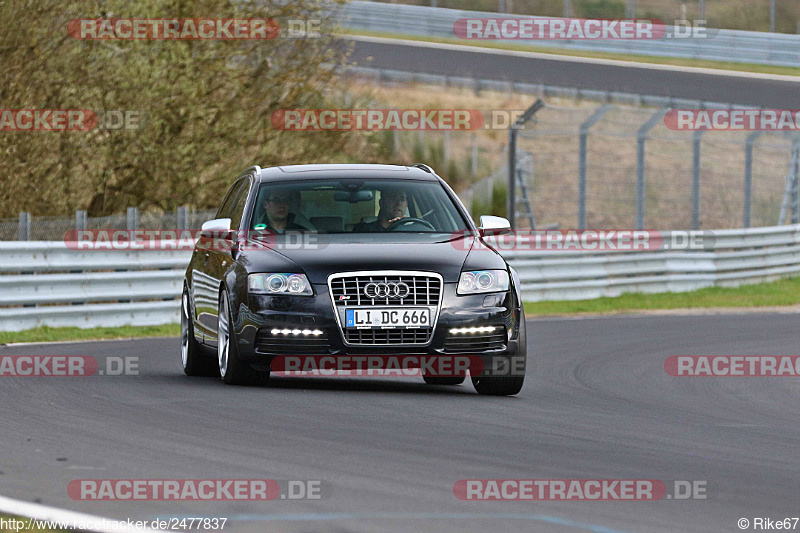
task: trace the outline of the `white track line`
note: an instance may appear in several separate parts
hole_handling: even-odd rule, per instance
[[[734,77],[800,83],[800,76],[793,76],[718,69],[628,61],[596,58],[502,49],[488,48],[478,46],[432,42],[415,40],[364,36],[348,34],[340,34],[340,38],[349,40],[416,47],[479,53],[494,55],[501,55],[566,62],[595,64],[621,67],[680,72],[720,76]]]
[[[11,499],[0,495],[0,511],[17,516],[22,516],[35,519],[74,524],[81,523],[85,525],[106,522],[125,522],[121,520],[110,519],[56,508],[34,503]],[[91,527],[80,530],[101,533],[156,533],[163,530],[129,528]]]
[[[78,344],[85,343],[114,342],[149,339],[179,339],[179,336],[146,336],[144,337],[131,337],[107,339],[88,339],[64,341],[48,341],[30,342],[10,343],[0,344],[0,348],[8,348],[29,346],[44,345]]]

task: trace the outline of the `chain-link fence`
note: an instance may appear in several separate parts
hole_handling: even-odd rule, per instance
[[[566,227],[615,228],[649,227],[683,229],[713,228],[717,229],[775,225],[797,221],[800,211],[797,195],[797,154],[800,141],[795,134],[765,132],[760,134],[744,131],[676,131],[667,127],[664,120],[667,109],[626,107],[617,105],[577,105],[573,107],[548,105],[541,109],[518,135],[517,148],[519,156],[531,154],[519,170],[527,176],[525,184],[537,224]],[[525,226],[525,216],[520,216],[518,203],[519,225]]]
[[[127,213],[98,217],[88,217],[85,211],[77,211],[73,217],[55,216],[32,216],[28,213],[21,212],[18,218],[8,219],[0,219],[0,241],[30,240],[35,241],[54,241],[63,240],[70,230],[111,230],[115,229],[130,230],[136,229],[151,230],[198,230],[204,222],[215,217],[216,210],[191,210],[185,207],[180,207],[175,212],[140,212],[135,208],[128,208]]]

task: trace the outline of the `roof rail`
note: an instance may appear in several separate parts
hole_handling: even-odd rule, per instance
[[[244,174],[249,173],[252,171],[257,177],[261,171],[261,167],[257,165],[252,165],[254,166],[249,167],[241,172],[240,176]]]
[[[431,167],[427,165],[420,163],[419,163],[412,165],[412,166],[420,169],[426,172],[431,174],[435,174],[435,173]]]

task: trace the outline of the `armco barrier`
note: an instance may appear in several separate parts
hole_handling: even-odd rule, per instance
[[[185,251],[79,251],[68,249],[63,242],[0,242],[0,331],[16,331],[42,326],[111,327],[125,325],[156,325],[179,322],[179,300],[184,272],[191,254]],[[592,251],[500,250],[520,275],[524,299],[528,301],[589,299],[605,296],[616,296],[626,292],[683,292],[711,286],[732,286],[800,275],[800,224],[774,227],[713,231],[713,247],[703,251],[652,251],[646,252]]]
[[[0,242],[0,331],[17,331],[45,325],[53,327],[112,327],[126,325],[154,325],[179,322],[179,299],[184,273],[192,252],[169,250],[150,251],[122,250],[95,251],[70,249],[61,241],[50,242],[34,241],[30,242]]]
[[[712,231],[714,238],[713,248],[702,251],[597,252],[575,251],[520,250],[500,250],[503,255],[520,274],[524,301],[591,299],[606,296],[618,296],[625,292],[657,293],[662,292],[685,292],[713,286],[729,286],[775,280],[783,277],[800,275],[800,224],[774,227]]]
[[[800,66],[800,35],[732,30],[708,29],[713,38],[664,39],[652,40],[542,40],[528,41],[520,40],[499,42],[512,42],[517,45],[555,48],[563,50],[579,50],[689,59],[697,59],[795,67]],[[340,24],[344,29],[393,34],[402,34],[441,38],[455,38],[452,25],[461,18],[480,18],[503,17],[530,18],[517,15],[500,15],[496,13],[360,1],[352,1],[341,8],[337,15]],[[485,42],[464,40],[465,44],[481,45]],[[663,21],[670,25],[674,21]]]

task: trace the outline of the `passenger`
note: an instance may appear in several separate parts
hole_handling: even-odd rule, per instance
[[[282,234],[288,231],[308,231],[307,228],[291,220],[290,206],[291,198],[291,194],[287,192],[278,190],[270,190],[266,199],[263,203],[264,211],[265,215],[262,223],[254,225],[254,229],[263,229]]]

